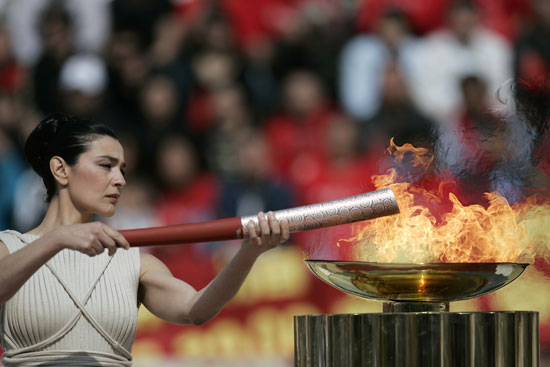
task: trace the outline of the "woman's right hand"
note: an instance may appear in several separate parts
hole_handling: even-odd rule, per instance
[[[92,257],[103,253],[106,248],[111,256],[115,254],[117,248],[121,247],[125,249],[129,249],[129,243],[120,233],[104,223],[98,222],[68,225],[58,227],[47,235],[54,236],[55,242],[60,245],[60,249],[69,249],[81,252]]]

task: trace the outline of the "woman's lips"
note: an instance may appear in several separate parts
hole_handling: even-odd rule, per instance
[[[107,196],[111,201],[115,203],[118,202],[119,195],[114,194],[112,195],[107,195]]]

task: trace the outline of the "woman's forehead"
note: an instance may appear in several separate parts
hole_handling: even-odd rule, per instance
[[[123,149],[119,141],[109,136],[101,136],[91,142],[88,149],[86,153],[92,156],[102,156],[106,155],[111,156],[120,160],[123,159],[124,155]]]

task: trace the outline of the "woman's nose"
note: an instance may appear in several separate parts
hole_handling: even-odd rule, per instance
[[[116,174],[115,183],[114,181],[115,186],[120,187],[124,186],[126,185],[126,181],[124,176],[120,170],[119,171],[117,175]]]

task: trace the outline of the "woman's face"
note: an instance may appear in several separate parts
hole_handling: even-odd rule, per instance
[[[124,176],[124,172],[126,164],[124,160],[124,153],[121,145],[117,140],[107,136],[102,136],[90,143],[89,149],[80,156],[78,162],[70,168],[69,172],[68,191],[71,199],[78,211],[84,214],[95,214],[106,217],[112,216],[115,212],[115,207],[121,192],[122,188],[126,183]]]

